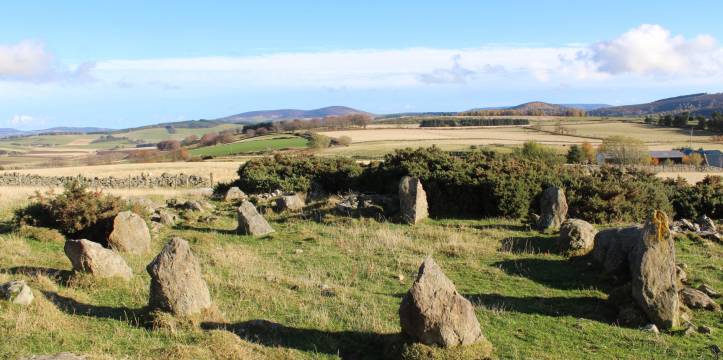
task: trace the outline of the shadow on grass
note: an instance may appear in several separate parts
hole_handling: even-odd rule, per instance
[[[590,264],[585,257],[566,260],[562,259],[558,260],[552,259],[529,258],[505,260],[492,264],[510,275],[525,277],[533,281],[548,287],[565,290],[584,289],[596,289],[608,292],[611,290],[610,285],[602,279],[598,269]]]
[[[190,231],[209,232],[213,232],[221,234],[230,235],[238,235],[237,229],[222,229],[207,227],[200,227],[182,224],[178,224],[171,227],[175,230]]]
[[[557,237],[543,236],[537,235],[539,236],[519,237],[513,237],[504,239],[501,241],[500,250],[504,252],[509,252],[518,254],[522,253],[527,254],[550,253],[559,253],[558,241]]]
[[[400,358],[404,340],[401,334],[381,334],[368,332],[346,331],[325,331],[314,329],[304,329],[291,327],[265,320],[253,320],[232,324],[205,322],[201,324],[202,328],[208,330],[224,330],[229,331],[246,340],[271,347],[282,347],[314,353],[321,353],[339,356],[343,359],[349,360],[358,359],[396,359]]]
[[[606,300],[595,297],[546,297],[528,296],[522,297],[508,296],[497,294],[473,294],[464,296],[474,303],[483,305],[488,308],[495,308],[515,312],[527,314],[536,314],[554,317],[570,316],[578,318],[583,318],[610,324],[614,322],[616,313]]]
[[[148,313],[146,308],[134,309],[123,307],[117,307],[99,306],[81,303],[71,298],[62,296],[54,292],[46,291],[42,291],[46,298],[64,312],[71,315],[79,315],[93,317],[103,319],[111,319],[125,322],[133,326],[140,327],[146,327],[147,323]]]
[[[62,270],[43,267],[25,266],[18,266],[0,270],[0,272],[16,275],[35,276],[45,276],[53,280],[60,285],[67,286],[74,272],[67,270]]]

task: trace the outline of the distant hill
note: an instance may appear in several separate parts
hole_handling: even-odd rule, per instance
[[[553,116],[570,115],[571,112],[578,112],[582,113],[586,110],[580,107],[575,107],[566,105],[554,104],[537,101],[533,101],[515,106],[505,107],[491,107],[474,109],[459,113],[465,115],[538,115]]]
[[[658,100],[653,102],[642,104],[610,107],[597,109],[589,112],[589,115],[598,116],[635,116],[656,114],[669,113],[677,113],[687,111],[695,114],[708,115],[717,111],[723,111],[723,93],[712,94],[702,93],[680,96]]]
[[[6,137],[17,136],[28,136],[42,134],[53,134],[76,133],[95,133],[113,131],[113,129],[92,127],[54,127],[52,128],[36,130],[20,130],[9,128],[0,128],[0,138]]]
[[[610,107],[613,105],[603,104],[588,104],[582,103],[584,104],[559,104],[564,107],[580,109],[587,111],[597,110],[597,109]]]
[[[310,110],[289,109],[267,110],[255,111],[247,112],[216,119],[216,121],[231,123],[256,123],[268,121],[315,118],[319,118],[329,116],[337,116],[355,113],[367,113],[363,111],[343,106],[331,106],[322,108]]]

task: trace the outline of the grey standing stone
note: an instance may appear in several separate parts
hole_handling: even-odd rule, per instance
[[[638,305],[659,328],[668,329],[679,325],[679,310],[680,306],[678,293],[674,242],[670,230],[667,216],[662,211],[654,211],[648,219],[641,233],[641,238],[632,251],[629,258],[632,281],[631,285],[632,295]]]
[[[563,190],[557,187],[550,187],[545,189],[540,200],[540,206],[541,214],[537,225],[539,230],[544,231],[550,231],[557,230],[566,219],[568,210],[568,206],[565,195]]]
[[[237,187],[233,187],[229,188],[224,197],[225,202],[240,201],[246,199],[247,197],[245,193]]]
[[[210,294],[206,283],[202,276],[200,265],[197,259],[191,251],[188,242],[177,237],[171,240],[148,266],[147,270],[151,277],[149,304],[150,309],[158,309],[178,315],[185,316],[199,313],[211,306]]]
[[[279,211],[297,211],[303,209],[306,205],[305,201],[302,195],[297,194],[282,196],[276,200],[276,209]]]
[[[591,224],[583,220],[577,219],[569,219],[561,224],[558,246],[559,245],[561,251],[569,255],[578,256],[586,255],[592,251],[594,247],[594,241],[597,231]]]
[[[16,280],[0,285],[0,298],[15,304],[26,306],[31,304],[34,300],[34,296],[31,289],[24,280]]]
[[[443,347],[452,347],[460,345],[468,345],[484,339],[479,323],[475,315],[474,308],[470,302],[458,293],[454,285],[444,274],[441,269],[429,256],[424,261],[419,270],[417,278],[409,291],[402,300],[399,310],[402,332],[415,341],[428,345],[435,345]]]
[[[64,252],[71,262],[74,271],[88,273],[100,278],[119,277],[127,280],[132,277],[132,271],[125,261],[119,254],[112,250],[104,248],[100,244],[84,239],[79,240],[67,240],[64,247]]]
[[[595,236],[594,243],[594,247],[592,251],[593,259],[602,266],[606,274],[629,276],[629,264],[628,259],[629,255],[632,250],[640,240],[642,231],[642,226],[630,226],[632,227],[612,228],[599,231]]]
[[[149,229],[143,218],[133,212],[127,211],[123,211],[116,216],[113,223],[113,230],[109,236],[108,241],[108,245],[112,248],[122,252],[128,252],[138,254],[146,253],[150,247],[151,237]]]
[[[274,232],[274,231],[262,215],[259,214],[255,207],[251,202],[244,200],[241,205],[237,210],[238,225],[237,232],[244,235],[262,236]]]
[[[410,224],[416,224],[425,219],[428,218],[428,206],[426,194],[421,182],[418,178],[408,176],[404,176],[400,181],[398,188],[401,216],[403,222]]]

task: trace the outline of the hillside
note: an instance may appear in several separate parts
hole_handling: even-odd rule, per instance
[[[642,104],[620,106],[597,109],[589,112],[590,115],[599,116],[627,116],[644,115],[666,113],[676,113],[686,111],[697,114],[708,115],[717,111],[723,111],[723,93],[712,94],[700,93],[663,99],[648,103]]]
[[[473,109],[460,113],[462,115],[478,115],[482,116],[505,115],[525,115],[536,116],[540,115],[545,116],[561,116],[570,115],[571,112],[583,114],[585,110],[581,108],[543,102],[537,101],[533,101],[514,106],[506,107],[493,107]]]
[[[357,113],[367,113],[353,108],[342,106],[330,106],[322,108],[310,110],[288,109],[266,110],[254,111],[237,114],[217,119],[217,121],[231,123],[255,123],[269,121],[281,120],[298,119],[317,118],[329,116],[336,116]]]

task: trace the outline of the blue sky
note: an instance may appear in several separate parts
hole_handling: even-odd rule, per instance
[[[723,1],[611,1],[591,3],[576,1],[507,1],[424,1],[308,2],[288,1],[124,2],[34,1],[6,3],[0,16],[0,126],[27,128],[58,126],[101,126],[118,128],[165,121],[218,117],[245,111],[275,108],[313,108],[330,105],[346,105],[378,113],[409,111],[451,111],[483,106],[507,105],[534,100],[566,103],[585,102],[624,104],[695,92],[719,92],[723,86],[723,26],[719,25]]]

